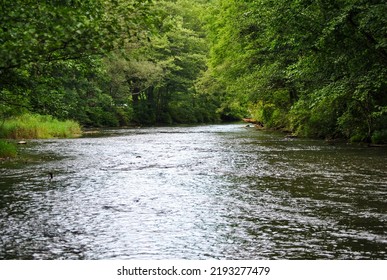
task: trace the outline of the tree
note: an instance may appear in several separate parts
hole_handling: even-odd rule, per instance
[[[126,125],[133,121],[139,123],[201,122],[216,119],[215,107],[209,107],[205,96],[196,92],[195,82],[201,71],[205,70],[205,58],[208,51],[199,13],[206,1],[195,3],[185,0],[172,1],[166,0],[157,2],[133,0],[114,0],[22,1],[18,0],[2,6],[2,20],[6,23],[1,27],[0,56],[0,86],[3,117],[6,112],[14,113],[22,108],[35,112],[53,115],[60,118],[74,118],[86,125]],[[202,107],[212,108],[214,112],[208,113]],[[16,111],[15,103],[21,106]]]
[[[215,115],[215,108],[212,113],[203,114],[203,107],[208,105],[201,102],[195,90],[195,81],[204,69],[207,50],[205,38],[198,15],[194,11],[199,12],[198,4],[183,0],[171,1],[160,1],[153,11],[158,15],[154,22],[154,29],[148,41],[141,41],[136,46],[130,45],[114,55],[107,62],[108,67],[114,76],[119,77],[120,85],[116,88],[129,87],[131,104],[133,108],[133,117],[135,122],[149,124],[157,122],[162,123],[189,123],[211,121],[211,115]],[[112,74],[110,79],[114,79]]]
[[[384,137],[387,141],[386,122],[386,69],[387,37],[386,20],[387,2],[378,0],[371,1],[359,0],[324,0],[314,1],[306,0],[280,1],[262,0],[248,2],[232,0],[215,0],[214,11],[208,21],[208,30],[211,39],[210,64],[208,77],[214,82],[222,84],[223,100],[230,106],[236,103],[247,106],[252,116],[269,127],[289,129],[301,135],[323,137],[344,137],[364,141],[379,141]]]
[[[9,1],[3,0],[0,13],[2,25],[0,31],[1,44],[0,49],[0,71],[4,72],[9,69],[18,68],[30,63],[58,61],[78,58],[90,55],[103,54],[113,49],[116,43],[130,38],[139,32],[139,27],[145,24],[149,13],[144,1],[128,0],[70,0],[30,1],[21,0]]]
[[[122,0],[58,0],[44,1],[20,0],[10,1],[2,0],[0,10],[0,73],[0,113],[6,116],[8,112],[21,111],[16,108],[35,109],[42,106],[42,99],[49,100],[42,96],[45,81],[47,86],[46,91],[58,91],[51,79],[57,77],[54,72],[61,70],[75,69],[73,62],[69,62],[68,67],[62,62],[69,61],[80,62],[80,65],[91,56],[100,56],[104,55],[121,44],[135,38],[144,37],[149,29],[149,21],[151,17],[149,10],[152,1]]]

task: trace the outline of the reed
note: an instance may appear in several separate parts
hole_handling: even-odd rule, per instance
[[[56,119],[51,116],[31,114],[26,114],[13,118],[7,119],[0,127],[0,138],[17,139],[37,139],[60,138],[68,138],[75,137],[81,134],[81,130],[80,126],[77,122],[69,120],[65,121],[60,121]]]

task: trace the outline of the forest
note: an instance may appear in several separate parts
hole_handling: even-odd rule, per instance
[[[263,128],[286,131],[298,136],[328,139],[344,139],[354,142],[387,143],[387,2],[383,0],[265,0],[244,1],[238,0],[44,0],[1,0],[0,21],[0,138],[11,137],[5,133],[7,122],[30,115],[50,116],[53,120],[74,121],[85,127],[118,127],[138,125],[211,123],[225,121],[237,121],[247,117]]]

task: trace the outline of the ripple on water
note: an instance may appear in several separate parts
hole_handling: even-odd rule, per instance
[[[25,148],[28,152],[45,158],[14,168],[0,168],[1,175],[0,188],[0,258],[7,259],[349,259],[386,259],[386,212],[387,176],[385,167],[386,149],[376,150],[346,145],[328,146],[324,142],[299,139],[285,139],[282,134],[245,129],[240,125],[214,125],[216,126],[150,128],[126,130],[112,130],[100,137],[60,140],[39,141]],[[50,180],[47,172],[53,172],[54,178]]]

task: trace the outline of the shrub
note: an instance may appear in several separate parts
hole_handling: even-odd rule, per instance
[[[17,150],[15,145],[11,143],[7,142],[3,140],[0,140],[0,158],[4,158],[15,157],[17,154]]]
[[[383,144],[387,143],[387,130],[385,129],[383,130],[379,130],[374,132],[372,136],[372,143],[377,144]]]

